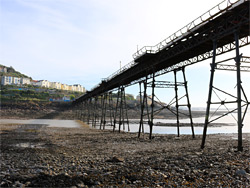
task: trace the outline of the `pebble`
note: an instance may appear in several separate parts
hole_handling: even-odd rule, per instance
[[[250,182],[249,175],[249,151],[246,146],[243,152],[230,152],[231,144],[229,140],[222,140],[218,143],[213,140],[217,136],[210,135],[208,139],[209,145],[209,149],[202,151],[199,148],[201,144],[185,135],[176,141],[173,136],[155,136],[154,141],[150,141],[147,139],[137,139],[135,135],[131,133],[122,134],[114,133],[107,131],[96,131],[89,129],[45,129],[37,135],[37,131],[29,132],[29,135],[24,135],[25,131],[18,134],[10,131],[1,135],[3,140],[1,147],[2,151],[0,155],[1,167],[0,179],[1,177],[1,187],[7,186],[14,187],[40,187],[45,185],[49,187],[97,187],[101,186],[106,187],[182,187],[247,187]],[[47,148],[22,148],[21,150],[13,146],[17,141],[26,139],[35,140],[46,143]],[[127,151],[133,151],[133,153]]]
[[[239,170],[237,170],[235,174],[238,176],[246,176],[247,174],[245,170],[241,169]]]

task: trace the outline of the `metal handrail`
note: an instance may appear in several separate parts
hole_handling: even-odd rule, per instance
[[[124,72],[135,65],[137,63],[134,61],[132,61],[128,63],[112,74],[108,77],[102,80],[107,81],[115,77],[115,76]]]
[[[170,46],[176,41],[184,37],[190,33],[192,33],[194,29],[200,26],[217,17],[225,11],[237,4],[248,0],[225,0],[223,1],[206,12],[194,20],[171,35],[167,38],[160,42],[154,46],[145,46],[143,47],[135,53],[133,54],[133,58],[136,59],[143,55],[144,54],[149,52],[154,53],[156,53],[160,51],[168,46]],[[235,2],[230,2],[233,1]]]
[[[183,37],[182,41],[188,40],[184,37],[188,35],[188,34],[193,33],[196,28],[221,15],[224,11],[228,10],[233,7],[236,6],[241,3],[250,0],[225,0],[220,3],[209,10],[197,18],[168,37],[154,46],[145,46],[143,47],[135,53],[133,54],[133,58],[136,59],[143,55],[147,53],[153,54],[158,52],[165,48],[170,47],[178,40],[182,39]],[[103,81],[95,86],[90,90],[93,90],[99,87],[101,83],[106,82],[110,80],[116,76],[124,72],[130,68],[137,64],[137,62],[133,61],[132,61],[121,68],[106,78],[105,78],[101,80]],[[199,34],[194,33],[195,36]]]
[[[134,61],[132,61],[128,63],[115,72],[111,74],[111,75],[106,78],[105,78],[101,80],[103,81],[100,83],[96,85],[90,90],[94,90],[94,89],[99,87],[101,83],[102,83],[103,82],[106,82],[110,80],[116,76],[124,72],[135,65],[136,64],[138,64]]]

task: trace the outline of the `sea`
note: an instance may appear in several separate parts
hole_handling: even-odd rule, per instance
[[[26,124],[34,125],[38,124],[41,125],[45,125],[49,127],[53,127],[72,128],[80,127],[82,125],[78,121],[74,120],[69,120],[47,119],[31,119],[27,120],[13,119],[1,119],[0,124],[23,124],[28,125]],[[208,126],[207,130],[207,134],[228,133],[238,133],[237,118],[237,114],[233,113],[226,116],[213,122],[218,124],[222,123],[222,126],[218,126],[214,127]],[[177,134],[177,127],[171,126],[172,127],[164,126],[153,126],[153,134]],[[180,134],[184,134],[187,135],[192,134],[191,127],[187,124],[191,123],[189,119],[180,119],[180,123],[186,123],[187,125],[188,126],[180,127]],[[127,124],[121,126],[121,130],[127,132],[138,132],[139,128],[139,123],[129,123],[129,129]],[[248,112],[244,118],[242,132],[245,133],[250,133],[250,112]],[[170,119],[172,120],[164,119],[154,119],[154,124],[161,123],[176,123],[176,120]],[[194,131],[196,135],[203,134],[203,126],[195,126]],[[198,118],[193,118],[194,124],[199,123],[205,123],[205,117],[200,117]],[[149,133],[149,125],[144,122],[144,133]],[[106,125],[105,129],[113,129],[113,127]],[[132,122],[138,121],[140,120],[132,120]],[[95,128],[99,129],[99,125]],[[116,131],[118,127],[116,124]]]

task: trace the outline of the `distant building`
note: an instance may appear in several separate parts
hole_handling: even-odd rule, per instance
[[[49,87],[55,89],[61,90],[62,88],[61,84],[62,86],[62,84],[58,82],[50,82]]]
[[[61,89],[64,90],[69,90],[69,86],[66,84],[61,84]]]
[[[0,66],[0,72],[8,73],[7,72],[7,68],[2,66]]]
[[[74,90],[74,91],[81,92],[85,92],[85,88],[83,87],[79,84],[75,84],[74,86],[73,84]]]
[[[86,92],[85,88],[79,84],[72,85],[62,84],[59,82],[50,82],[46,80],[30,80],[30,78],[22,78],[7,76],[2,76],[1,79],[1,85],[31,85],[41,87],[56,89],[61,90],[77,92]]]
[[[20,85],[21,83],[21,78],[15,77],[13,77],[12,81],[14,85]]]
[[[11,85],[13,83],[12,79],[13,81],[13,77],[9,76],[2,76],[2,79],[1,84],[4,85]]]
[[[21,84],[24,85],[30,85],[31,83],[30,78],[21,78]]]
[[[68,88],[69,91],[73,91],[73,89],[72,85],[69,85]]]
[[[41,80],[35,81],[35,79],[32,83],[32,85],[42,87],[49,88],[50,84],[50,82],[46,80]]]

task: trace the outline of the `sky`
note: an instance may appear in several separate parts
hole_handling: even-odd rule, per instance
[[[82,84],[88,91],[99,83],[102,79],[107,77],[124,65],[132,61],[133,59],[132,55],[139,49],[144,46],[152,46],[156,44],[169,36],[222,1],[220,0],[211,0],[207,1],[193,0],[165,1],[167,0],[122,0],[0,0],[0,64],[14,67],[16,70],[29,76],[36,80],[43,80],[55,81],[67,84]],[[190,100],[194,106],[205,106],[207,98],[210,70],[209,64],[211,60],[194,65],[187,68],[187,77],[189,84]],[[230,91],[235,92],[236,88],[229,86],[229,83],[234,83],[235,74],[226,72],[216,74],[219,85],[220,84]],[[164,102],[172,98],[167,94],[173,92],[163,91],[157,91]],[[127,92],[138,96],[138,85],[128,88]],[[250,79],[249,73],[243,75],[243,83],[248,84]],[[243,54],[250,56],[250,49],[249,46],[242,49]],[[173,79],[172,73],[171,73],[160,79]]]

